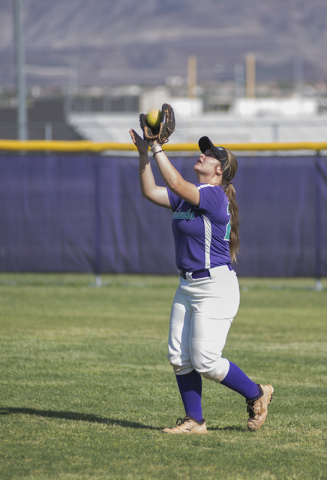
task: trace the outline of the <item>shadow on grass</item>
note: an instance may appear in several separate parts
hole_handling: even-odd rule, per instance
[[[247,428],[246,428],[239,426],[231,426],[221,427],[217,426],[219,427],[208,427],[208,430],[211,431],[235,431],[244,432],[248,431]]]
[[[115,425],[128,428],[142,429],[157,430],[161,430],[161,428],[146,425],[136,422],[131,422],[131,421],[100,417],[95,415],[64,411],[39,410],[30,408],[23,408],[1,407],[0,410],[0,415],[7,415],[18,414],[33,415],[48,418],[55,418],[67,420],[82,421],[92,423],[104,424],[111,425]]]

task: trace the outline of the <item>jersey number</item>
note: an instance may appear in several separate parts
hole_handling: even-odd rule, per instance
[[[230,221],[229,221],[226,227],[226,233],[224,239],[224,240],[229,241],[230,239],[230,234],[231,226]],[[227,210],[227,214],[230,215],[229,207],[229,203],[228,202]]]

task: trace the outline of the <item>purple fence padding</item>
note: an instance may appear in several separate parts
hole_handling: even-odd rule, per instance
[[[176,273],[173,239],[171,228],[172,211],[153,205],[141,196],[138,181],[138,160],[134,157],[64,156],[0,156],[0,271],[156,273],[167,274]],[[240,227],[241,249],[235,269],[240,276],[327,276],[327,157],[239,157],[239,168],[234,184],[240,209]],[[184,157],[172,158],[172,162],[188,181],[197,181],[193,171],[194,158]],[[163,183],[153,161],[154,175],[159,185]]]

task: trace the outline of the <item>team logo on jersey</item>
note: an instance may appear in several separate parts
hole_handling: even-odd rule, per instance
[[[194,217],[194,211],[190,211],[192,210],[190,208],[187,212],[183,212],[179,210],[180,211],[175,212],[173,216],[173,219],[185,219],[187,220],[192,219],[193,221]]]

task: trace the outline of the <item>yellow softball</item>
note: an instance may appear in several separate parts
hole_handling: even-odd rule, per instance
[[[150,110],[146,117],[147,122],[150,126],[155,128],[158,127],[159,127],[161,120],[161,114],[160,110],[156,109],[152,109],[154,110]]]

